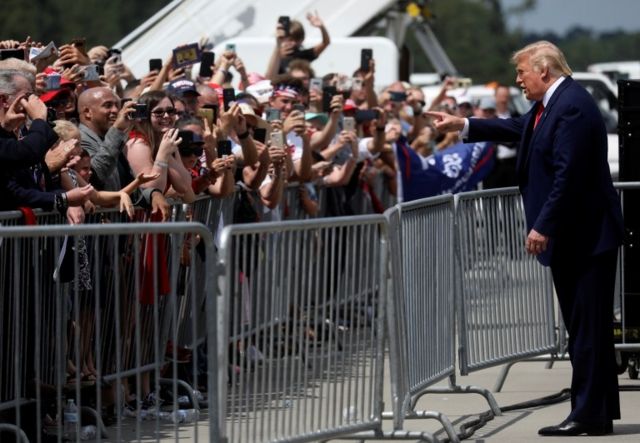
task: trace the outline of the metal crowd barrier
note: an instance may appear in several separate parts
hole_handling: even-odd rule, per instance
[[[433,418],[440,421],[452,442],[459,441],[451,423],[445,415],[437,412],[415,410],[416,403],[430,385],[455,374],[455,327],[453,257],[452,253],[454,226],[453,222],[454,206],[453,196],[448,195],[396,205],[385,213],[390,229],[391,285],[388,302],[388,332],[390,359],[390,374],[393,403],[393,412],[384,414],[385,418],[394,418],[394,432],[386,436],[392,439],[396,432],[402,430],[404,418]],[[413,432],[413,438],[434,440],[433,434]]]
[[[229,373],[221,409],[226,420],[224,436],[228,442],[311,441],[337,437],[379,427],[381,422],[384,324],[386,288],[385,269],[387,262],[385,219],[381,216],[358,217],[228,226],[223,232],[220,258],[224,271],[225,329],[228,336],[225,358],[219,361],[219,373]]]
[[[113,212],[96,215],[102,223],[70,226],[55,225],[1,228],[0,236],[2,306],[0,396],[1,441],[11,441],[5,431],[11,430],[15,438],[35,442],[49,436],[79,440],[94,431],[96,440],[126,441],[150,436],[198,439],[207,434],[198,423],[198,405],[194,404],[192,388],[179,380],[188,378],[195,384],[204,377],[210,398],[218,399],[218,377],[208,377],[199,372],[199,354],[193,351],[183,363],[176,347],[181,319],[177,308],[180,298],[194,297],[196,284],[202,282],[201,299],[206,302],[207,318],[217,318],[212,272],[199,272],[183,260],[187,256],[190,264],[200,260],[195,247],[183,252],[186,239],[198,238],[202,249],[214,267],[213,237],[207,227],[194,223],[112,223],[122,216]],[[207,328],[207,364],[216,368],[218,346],[215,328]],[[221,432],[216,401],[209,405],[209,437],[216,442]],[[194,307],[189,320],[194,331],[200,330]],[[116,425],[107,435],[102,418],[110,418]],[[194,333],[190,348],[194,349],[205,338]],[[54,214],[38,214],[38,221],[57,219]],[[72,400],[78,410],[77,415],[68,409]],[[164,405],[153,398],[170,398]],[[126,404],[134,393],[137,399]],[[171,341],[175,344],[170,351],[167,345]]]
[[[556,351],[557,345],[555,333],[553,287],[550,271],[537,263],[535,257],[528,255],[524,249],[526,230],[521,197],[516,188],[465,193],[457,195],[456,211],[458,274],[460,281],[458,301],[459,314],[458,318],[459,364],[461,374]]]
[[[621,373],[628,369],[630,378],[637,378],[638,370],[640,366],[640,317],[634,317],[635,307],[629,300],[635,300],[636,293],[630,292],[625,288],[625,274],[629,265],[626,262],[624,247],[619,247],[614,304],[614,313],[613,324],[619,371]],[[547,361],[547,368],[551,368],[555,361],[568,359],[567,349],[568,337],[559,308],[556,311],[557,349],[548,357],[514,360],[504,366],[497,380],[493,390],[498,393],[501,389],[512,365],[522,360],[535,361]],[[640,182],[619,182],[613,184],[619,193],[625,218],[625,222],[633,227],[627,229],[625,242],[633,243],[632,239],[639,227],[637,219],[632,219],[631,224],[629,211],[625,211],[625,206],[637,204],[637,194],[627,201],[625,195],[629,196],[640,191]]]

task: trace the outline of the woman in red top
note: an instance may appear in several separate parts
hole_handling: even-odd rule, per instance
[[[143,187],[162,189],[167,197],[179,198],[186,203],[190,203],[196,198],[191,186],[191,175],[182,163],[177,152],[179,141],[177,130],[173,128],[176,120],[176,110],[172,98],[163,91],[152,91],[142,95],[138,100],[138,104],[146,104],[149,111],[147,118],[136,120],[125,148],[126,157],[135,176],[141,172],[148,174],[159,174],[158,178],[147,183]]]

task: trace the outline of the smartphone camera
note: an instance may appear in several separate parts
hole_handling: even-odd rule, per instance
[[[50,74],[45,77],[46,87],[44,88],[48,91],[60,89],[61,75],[56,73],[57,74]]]
[[[163,66],[163,64],[162,59],[150,59],[149,62],[149,71],[156,71],[160,72]]]
[[[282,119],[281,118],[281,111],[277,109],[271,108],[267,110],[266,118],[268,122],[269,122]]]
[[[278,22],[282,27],[286,36],[288,36],[290,32],[290,17],[288,16],[280,16],[278,20]]]
[[[219,140],[217,143],[217,153],[219,158],[225,158],[230,155],[232,154],[232,148],[231,141],[227,140]]]
[[[229,110],[231,102],[235,101],[235,92],[234,88],[224,88],[223,91],[223,96],[224,110],[227,111]]]
[[[130,114],[130,118],[134,120],[145,120],[149,118],[148,104],[144,104],[136,103],[134,107],[134,112]]]

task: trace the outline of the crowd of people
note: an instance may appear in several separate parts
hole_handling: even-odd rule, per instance
[[[468,97],[453,98],[447,94],[456,79],[445,78],[440,94],[427,105],[422,89],[401,81],[388,85],[376,85],[374,57],[366,65],[344,66],[344,72],[315,73],[312,63],[331,42],[320,16],[308,14],[309,24],[322,32],[322,42],[311,48],[304,48],[304,26],[301,22],[278,23],[273,54],[267,67],[254,66],[230,45],[209,65],[202,62],[198,72],[191,71],[194,65],[180,64],[173,52],[141,78],[134,77],[118,49],[99,45],[90,48],[79,38],[44,57],[45,46],[30,39],[0,41],[0,49],[15,56],[0,60],[0,193],[0,211],[21,210],[27,219],[34,208],[64,214],[70,224],[79,224],[98,207],[116,207],[133,219],[135,206],[146,209],[152,221],[168,221],[172,200],[190,204],[203,195],[219,200],[235,195],[251,205],[237,204],[233,222],[250,222],[281,219],[285,187],[297,182],[299,205],[310,216],[318,215],[318,186],[327,188],[325,216],[354,215],[363,207],[357,199],[368,198],[374,211],[384,211],[374,180],[383,180],[385,191],[403,201],[426,196],[419,177],[436,164],[445,163],[429,181],[429,194],[470,189],[486,176],[488,169],[473,180],[461,180],[458,164],[467,156],[470,170],[483,166],[483,155],[499,166],[495,186],[512,185],[513,147],[482,145],[481,151],[461,150],[457,133],[438,133],[426,111],[435,110],[466,117],[488,118],[508,116],[508,88],[496,87],[496,96],[474,104]],[[83,374],[98,374],[91,360],[87,359]],[[143,407],[153,403],[147,379]],[[450,186],[442,177],[462,185]]]
[[[166,220],[169,198],[189,203],[203,193],[219,199],[234,193],[237,184],[256,192],[261,204],[272,210],[279,206],[287,182],[300,182],[300,199],[314,199],[314,183],[348,192],[380,173],[392,195],[397,193],[397,165],[394,150],[406,145],[423,160],[460,141],[455,134],[438,134],[424,113],[427,109],[422,89],[400,81],[380,88],[375,83],[375,59],[366,66],[345,67],[346,72],[316,74],[311,64],[331,42],[320,16],[309,14],[309,23],[322,31],[323,41],[313,48],[304,49],[304,25],[293,20],[286,33],[281,22],[277,25],[275,50],[265,71],[261,73],[230,46],[216,57],[214,64],[201,69],[208,77],[191,72],[192,66],[177,67],[173,54],[142,78],[135,79],[118,50],[99,46],[87,48],[81,39],[60,47],[59,54],[33,62],[12,58],[0,61],[0,111],[3,169],[1,186],[5,194],[0,209],[35,208],[65,212],[72,223],[81,222],[83,214],[98,206],[120,205],[121,210],[129,210],[134,204],[149,207]],[[504,101],[490,100],[473,105],[463,96],[459,102],[446,94],[453,81],[446,78],[441,93],[428,108],[484,118],[507,112]],[[24,49],[26,55],[43,46],[29,39],[0,41],[2,50]],[[330,215],[352,213],[347,203]],[[96,78],[89,75],[94,69],[105,74]],[[353,195],[345,195],[339,201],[348,202]],[[232,87],[236,75],[240,79],[237,88]]]

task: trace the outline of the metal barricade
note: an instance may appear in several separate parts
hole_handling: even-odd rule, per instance
[[[220,360],[219,372],[228,371],[224,409],[226,420],[225,436],[229,442],[314,441],[379,428],[381,423],[384,325],[386,288],[385,269],[387,262],[385,219],[381,216],[360,217],[230,226],[224,229],[220,257],[224,270],[225,329],[229,338],[226,358]]]
[[[2,284],[2,318],[8,320],[1,329],[2,360],[0,415],[2,441],[10,441],[2,430],[12,429],[16,436],[35,442],[49,435],[79,440],[97,432],[96,440],[128,441],[146,438],[180,438],[220,440],[220,423],[215,400],[209,407],[208,426],[198,425],[198,405],[194,404],[192,392],[186,392],[179,373],[196,381],[201,376],[208,385],[209,398],[219,399],[217,373],[208,377],[198,373],[199,355],[193,352],[183,366],[177,349],[167,350],[168,341],[177,342],[180,323],[177,306],[179,297],[191,297],[197,281],[204,281],[202,296],[207,303],[207,319],[217,319],[213,272],[191,272],[182,277],[185,253],[193,264],[198,258],[194,247],[182,254],[186,238],[198,238],[207,256],[214,262],[213,237],[203,225],[194,223],[105,223],[106,218],[117,219],[121,214],[112,213],[99,215],[103,223],[99,225],[4,227],[0,230],[3,279]],[[210,367],[217,367],[218,349],[216,328],[208,328],[207,357]],[[104,420],[112,420],[115,427],[108,430],[102,425]],[[39,219],[54,218],[54,214],[42,214]]]
[[[453,196],[449,195],[396,205],[385,212],[389,225],[391,268],[391,290],[388,297],[388,326],[390,374],[393,404],[393,412],[382,414],[386,418],[394,418],[394,431],[402,430],[404,418],[432,418],[440,421],[452,442],[459,441],[451,423],[445,415],[431,411],[416,411],[415,406],[419,398],[426,393],[429,386],[455,373],[455,327],[453,257],[453,226],[454,203]],[[423,432],[413,432],[413,438],[434,441],[434,436]],[[394,432],[384,437],[394,438]]]
[[[521,197],[516,187],[497,190],[473,192],[456,195],[456,216],[458,268],[456,272],[460,281],[458,301],[459,314],[458,318],[459,362],[461,374],[465,375],[472,371],[556,351],[557,347],[554,314],[553,287],[550,271],[538,264],[535,258],[525,252],[526,225]]]

